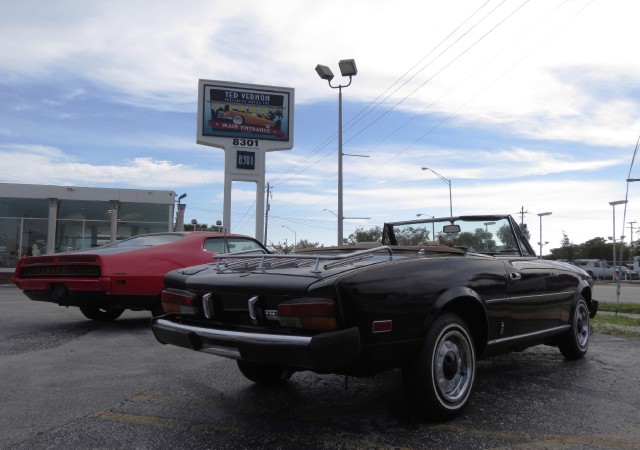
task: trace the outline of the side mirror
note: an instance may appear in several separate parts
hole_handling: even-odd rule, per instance
[[[445,225],[443,228],[443,232],[449,234],[455,234],[460,232],[461,230],[460,226],[456,224],[451,224],[453,225]]]

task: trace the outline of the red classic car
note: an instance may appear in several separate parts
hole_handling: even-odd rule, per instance
[[[22,257],[16,268],[12,281],[32,300],[52,302],[62,306],[77,306],[87,318],[98,321],[110,321],[120,316],[125,309],[138,310],[150,310],[154,315],[163,313],[159,295],[163,288],[163,277],[168,271],[189,266],[213,262],[216,254],[252,251],[267,252],[260,242],[250,237],[213,232],[169,232],[138,235],[113,244],[86,250],[42,256]]]

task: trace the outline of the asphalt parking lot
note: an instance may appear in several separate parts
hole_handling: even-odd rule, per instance
[[[640,448],[640,390],[637,383],[640,370],[640,340],[595,334],[586,359],[567,363],[556,349],[543,346],[478,362],[477,383],[470,404],[460,418],[441,424],[424,423],[411,414],[401,385],[399,371],[391,371],[365,380],[297,372],[288,383],[269,389],[259,388],[240,376],[233,361],[158,344],[148,328],[149,314],[129,311],[114,323],[100,324],[86,320],[76,309],[29,301],[16,288],[0,287],[0,314],[4,320],[0,332],[0,375],[2,394],[0,448],[133,448],[140,449],[153,448],[426,448],[485,449],[489,448],[620,449]]]

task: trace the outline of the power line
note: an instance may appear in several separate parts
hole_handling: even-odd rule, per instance
[[[372,112],[392,95],[423,71],[440,56],[454,44],[452,44],[408,79],[392,92],[385,96],[384,95],[396,85],[445,42],[491,1],[487,0],[482,6],[477,9],[469,16],[465,19],[451,32],[416,63],[401,76],[397,79],[379,95],[345,124],[343,131],[348,131],[365,117]],[[287,169],[275,177],[271,182],[275,182],[288,173],[294,168],[298,167],[312,156],[316,154],[321,150],[325,148],[337,138],[337,131],[327,138],[310,153],[297,163],[291,169]],[[470,32],[507,0],[503,0],[500,4],[464,33],[454,43]],[[324,159],[328,154],[310,166],[305,167],[280,183],[281,184],[289,180],[294,176],[299,174],[307,170]],[[363,129],[368,128],[380,118],[378,118]],[[275,188],[279,184],[274,184]],[[382,100],[378,101],[383,96]]]

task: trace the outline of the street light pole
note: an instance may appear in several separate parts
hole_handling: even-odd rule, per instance
[[[337,234],[338,246],[343,246],[343,223],[344,219],[343,208],[343,166],[342,161],[343,157],[342,144],[342,88],[348,87],[352,81],[352,77],[357,74],[357,68],[353,59],[339,61],[339,68],[343,77],[349,76],[349,82],[345,85],[332,86],[331,81],[334,77],[331,70],[326,66],[318,64],[315,69],[320,78],[327,80],[330,87],[334,89],[337,88],[339,92],[338,113],[338,210],[337,219],[338,227]]]
[[[616,253],[615,249],[616,245],[615,224],[615,206],[618,205],[627,203],[627,200],[621,200],[617,201],[609,202],[612,207],[613,223],[613,266],[617,273],[618,279],[620,279],[621,271],[621,267],[616,268],[616,257],[615,253]]]
[[[339,96],[338,121],[338,206],[338,225],[337,234],[338,246],[343,246],[343,227],[344,223],[343,202],[343,140],[342,131],[343,127],[342,114],[342,85],[338,86]],[[349,77],[349,85],[351,82],[351,77]]]
[[[297,249],[297,235],[296,231],[287,226],[282,225],[282,227],[286,228],[292,232],[294,233],[294,248],[293,253],[296,253]]]
[[[545,216],[550,215],[553,213],[551,212],[545,212],[543,213],[538,213],[539,218],[540,222],[540,227],[539,231],[540,235],[539,242],[538,242],[540,250],[539,259],[542,259],[543,244],[542,235],[542,217]]]
[[[435,234],[435,224],[436,223],[432,222],[432,235],[431,240],[435,240],[436,239]],[[427,216],[432,217],[430,218],[435,219],[435,216],[430,215],[422,213],[418,213],[417,215],[416,213],[416,217]]]
[[[444,177],[437,172],[430,168],[426,167],[422,167],[422,170],[426,170],[430,171],[440,178],[443,181],[448,184],[449,189],[449,193],[450,213],[450,217],[453,217],[452,208],[452,198],[451,185],[451,181],[448,179]]]

